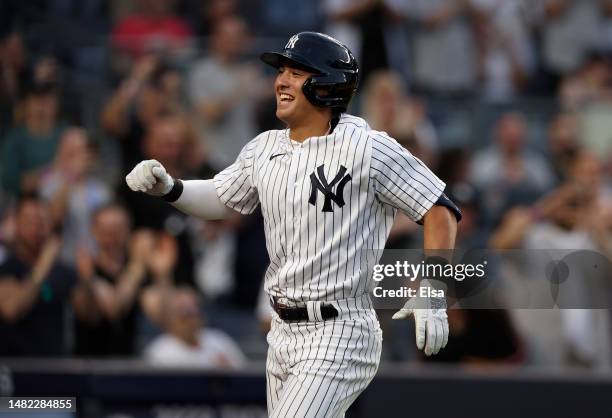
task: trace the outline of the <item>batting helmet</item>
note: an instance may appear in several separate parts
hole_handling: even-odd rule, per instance
[[[315,32],[301,32],[291,37],[285,46],[283,52],[267,52],[262,54],[260,58],[264,62],[276,68],[286,65],[303,69],[315,74],[304,83],[302,88],[304,95],[313,105],[321,107],[329,107],[341,111],[345,111],[357,88],[359,76],[359,71],[357,61],[349,49],[334,38],[324,34]]]

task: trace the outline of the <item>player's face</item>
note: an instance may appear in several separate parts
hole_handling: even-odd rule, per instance
[[[289,125],[303,119],[308,113],[316,110],[314,106],[307,100],[302,91],[303,83],[313,74],[306,71],[286,66],[283,66],[279,68],[274,87],[275,87],[276,101],[277,106],[276,115],[282,121]]]

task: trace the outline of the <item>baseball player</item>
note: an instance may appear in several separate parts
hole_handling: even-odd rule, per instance
[[[363,119],[345,113],[358,84],[358,65],[351,52],[335,39],[321,33],[303,32],[292,36],[282,51],[264,53],[260,59],[279,70],[274,83],[277,117],[287,125],[287,129],[267,131],[257,136],[244,147],[234,163],[211,179],[183,181],[171,177],[160,163],[154,160],[141,161],[125,178],[131,190],[159,196],[187,214],[207,219],[223,219],[229,208],[247,215],[261,204],[270,263],[265,276],[265,288],[274,310],[268,341],[267,372],[267,404],[270,417],[341,417],[376,374],[381,354],[382,333],[369,295],[373,287],[372,270],[377,261],[363,249],[383,249],[398,208],[423,226],[425,249],[453,249],[459,210],[443,193],[445,186],[426,166],[385,133],[373,131]],[[417,346],[428,355],[435,354],[446,344],[448,333],[446,310],[441,305],[432,305],[430,309],[414,309],[409,304],[393,317],[415,316]]]

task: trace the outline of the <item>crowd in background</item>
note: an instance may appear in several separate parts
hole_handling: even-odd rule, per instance
[[[290,35],[301,30],[323,30],[349,46],[361,62],[360,90],[349,111],[367,119],[373,129],[385,131],[425,162],[447,183],[447,192],[464,211],[458,234],[458,248],[523,249],[593,249],[612,258],[612,0],[65,0],[31,1],[3,0],[0,9],[0,356],[140,356],[158,364],[240,367],[248,359],[264,359],[268,309],[260,286],[267,262],[261,213],[207,223],[184,215],[160,199],[129,191],[122,178],[141,159],[158,159],[175,178],[209,178],[232,162],[242,147],[260,131],[281,127],[274,114],[272,75],[257,59],[259,51],[281,48]],[[609,368],[612,357],[610,310],[448,310],[451,333],[448,347],[432,361],[478,364],[515,364]],[[384,358],[390,361],[418,361],[409,324],[389,322],[390,313],[380,312],[386,342]],[[387,247],[420,248],[421,227],[398,215]]]

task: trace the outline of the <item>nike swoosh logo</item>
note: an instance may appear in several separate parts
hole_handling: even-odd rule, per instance
[[[271,155],[269,158],[270,161],[275,158],[281,156],[286,155],[286,153],[281,153],[279,154]]]

